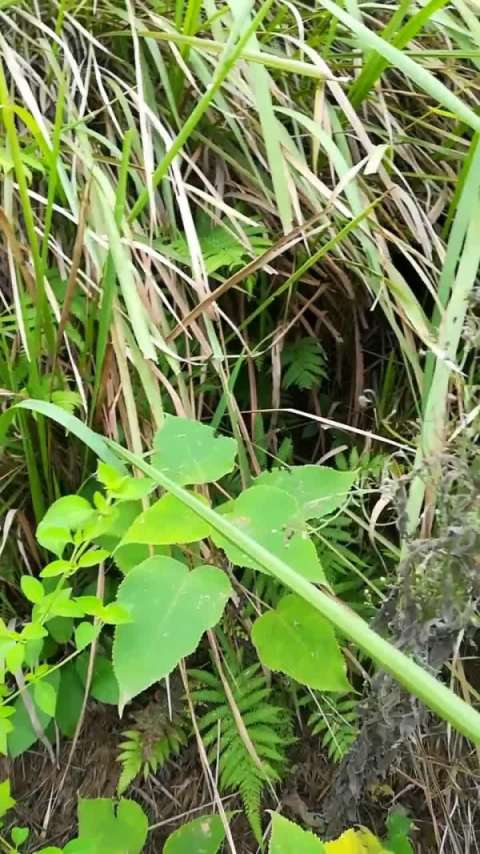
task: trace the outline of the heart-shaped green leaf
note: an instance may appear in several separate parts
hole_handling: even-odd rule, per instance
[[[275,487],[265,486],[255,486],[246,490],[233,502],[232,509],[225,515],[229,520],[271,552],[286,562],[307,580],[326,583],[325,577],[314,544],[305,534],[296,532],[292,525],[300,516],[300,507],[295,497]],[[215,543],[222,548],[233,563],[239,566],[252,568],[265,572],[264,568],[251,559],[248,555],[220,534],[213,532],[212,537]]]
[[[216,437],[213,428],[199,422],[185,418],[167,415],[163,425],[156,434],[154,440],[154,453],[151,464],[180,485],[203,484],[217,480],[233,470],[237,451],[237,444],[234,439],[226,437]]]
[[[214,626],[219,620],[231,592],[230,583],[225,573],[213,566],[201,566],[190,572],[184,564],[169,557],[158,556],[148,559],[130,572],[119,587],[117,601],[129,608],[132,622],[116,627],[113,651],[113,667],[120,689],[120,710],[130,700],[169,673],[181,659],[195,650],[204,631]]]
[[[139,854],[142,850],[147,837],[148,829],[148,822],[145,814],[137,802],[122,798],[116,808],[114,803],[110,798],[89,799],[80,799],[78,809],[79,841],[92,842],[94,846],[93,850],[99,852],[109,852],[109,854]]]
[[[261,474],[255,481],[255,486],[259,485],[279,488],[293,496],[299,503],[302,515],[305,520],[322,517],[336,510],[346,501],[348,494],[356,479],[358,473],[350,471],[338,471],[329,467],[317,465],[305,465],[290,468],[276,469]]]
[[[252,631],[252,640],[256,647],[260,659],[265,666],[273,670],[280,671],[312,688],[325,691],[344,691],[350,688],[346,675],[345,663],[337,642],[332,625],[318,614],[317,610],[303,599],[293,594],[284,597],[275,609],[264,613],[254,624]]]

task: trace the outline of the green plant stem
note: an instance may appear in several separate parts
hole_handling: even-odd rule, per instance
[[[27,180],[23,164],[20,145],[15,124],[13,106],[11,102],[2,63],[0,60],[0,101],[2,105],[2,115],[16,175],[23,216],[30,249],[35,276],[36,288],[36,305],[38,314],[33,341],[34,348],[30,365],[33,378],[38,381],[38,369],[36,363],[41,354],[41,338],[42,330],[45,332],[49,348],[49,354],[53,353],[55,343],[52,322],[49,312],[44,283],[44,266],[42,262],[29,195]]]

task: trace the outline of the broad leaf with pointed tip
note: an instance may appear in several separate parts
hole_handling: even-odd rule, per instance
[[[292,521],[299,518],[300,508],[296,499],[286,492],[275,487],[263,486],[253,486],[245,491],[233,502],[232,509],[224,515],[235,525],[275,555],[283,560],[305,578],[311,581],[325,583],[325,577],[314,544],[304,533],[296,533],[291,526]],[[224,550],[228,558],[236,565],[259,570],[265,572],[266,570],[235,545],[220,534],[213,532],[212,538],[216,544]]]
[[[151,462],[154,467],[181,485],[203,484],[216,481],[234,469],[237,446],[235,439],[225,437],[216,437],[213,428],[200,422],[181,417],[166,415],[164,424],[157,432],[154,439],[154,452]]]
[[[292,594],[284,597],[276,608],[265,613],[255,621],[252,631],[252,639],[262,663],[271,670],[279,671],[314,689],[325,691],[344,691],[350,688],[346,675],[345,663],[336,639],[332,625],[318,613],[316,609],[299,596]]]
[[[289,468],[277,469],[261,474],[255,481],[255,485],[276,487],[287,492],[297,500],[301,508],[302,515],[305,520],[322,517],[336,510],[346,501],[349,492],[357,477],[357,473],[353,471],[338,471],[329,467],[317,465],[303,465]]]
[[[147,544],[152,546],[193,543],[208,537],[211,532],[211,526],[186,505],[173,495],[166,494],[136,518],[122,540],[121,546],[129,543],[142,544]]]
[[[150,558],[131,571],[125,578],[118,589],[117,601],[129,608],[132,621],[116,627],[113,651],[113,666],[120,690],[120,710],[130,700],[171,672],[181,659],[195,650],[204,632],[215,625],[220,619],[227,601],[232,591],[227,575],[218,568],[211,566],[201,566],[191,571],[183,564],[173,558],[159,556]]]

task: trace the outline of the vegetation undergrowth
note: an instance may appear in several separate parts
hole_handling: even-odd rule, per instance
[[[1,838],[4,851],[84,852],[322,852],[474,852],[480,826],[475,770],[480,732],[477,638],[478,618],[478,272],[480,260],[480,116],[478,107],[479,29],[476,0],[366,3],[216,3],[211,0],[2,0],[0,46],[0,519],[0,667]]]

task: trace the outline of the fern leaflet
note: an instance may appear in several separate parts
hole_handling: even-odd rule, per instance
[[[314,337],[304,337],[286,345],[283,351],[282,358],[283,365],[286,370],[283,376],[283,386],[286,390],[294,385],[301,390],[309,390],[318,385],[327,376],[325,353],[320,343]]]
[[[174,711],[172,720],[167,713],[158,703],[152,702],[134,716],[136,727],[123,733],[124,741],[121,742],[118,759],[122,767],[117,789],[119,795],[123,793],[131,782],[142,772],[145,779],[152,773],[156,773],[157,769],[163,767],[171,756],[178,753],[180,749],[186,742],[186,722],[184,716]]]
[[[314,696],[315,708],[308,721],[314,735],[320,735],[322,747],[326,748],[329,759],[338,763],[345,756],[358,735],[358,715],[357,711],[358,701],[354,696],[344,695]]]
[[[262,792],[266,786],[279,781],[287,767],[286,747],[294,741],[291,734],[291,714],[287,708],[274,704],[271,691],[258,662],[242,670],[241,664],[233,654],[228,656],[230,686],[244,725],[262,765],[261,770],[255,763],[242,740],[220,679],[209,671],[190,670],[189,675],[200,686],[191,693],[195,704],[209,707],[199,720],[199,726],[209,759],[213,764],[218,760],[220,774],[219,779],[221,791],[240,791],[246,814],[257,841],[261,845],[262,834],[260,810]]]

